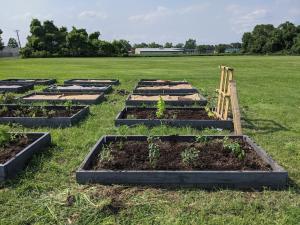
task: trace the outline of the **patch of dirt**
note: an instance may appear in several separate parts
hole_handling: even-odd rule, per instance
[[[189,89],[193,89],[193,87],[189,84],[175,84],[171,85],[172,84],[168,85],[163,85],[147,86],[142,86],[142,85],[137,87],[136,89],[139,90],[162,90],[160,89],[167,90],[172,90]]]
[[[223,148],[223,144],[222,139],[212,139],[205,143],[191,142],[184,142],[175,140],[162,142],[160,139],[153,142],[158,146],[160,155],[155,166],[154,170],[259,170],[266,171],[271,170],[271,167],[260,158],[252,148],[251,146],[239,138],[235,138],[235,141],[237,141],[245,152],[245,159],[239,159],[231,152]],[[100,161],[100,154],[95,158],[92,167],[95,170],[107,169],[114,170],[153,170],[153,168],[150,164],[148,156],[149,154],[148,145],[147,141],[129,141],[124,140],[115,142],[107,143],[111,151],[112,160],[106,161]],[[181,154],[184,150],[193,148],[197,150],[197,156],[192,166],[184,164],[181,157]]]
[[[26,147],[35,141],[25,136],[20,136],[22,135],[15,137],[14,140],[9,142],[3,146],[0,147],[0,164],[3,164],[12,158],[20,152]]]
[[[61,108],[52,108],[54,109],[36,106],[28,107],[24,106],[16,107],[9,107],[9,105],[6,109],[3,105],[0,109],[0,117],[49,117],[47,118],[56,117],[69,117],[79,112],[82,108],[77,108],[71,107],[71,109]]]
[[[166,109],[166,110],[162,119],[173,119],[184,120],[182,119],[189,120],[218,120],[217,118],[213,117],[209,117],[207,113],[203,108],[199,109],[199,108],[190,109],[186,109],[182,108],[183,109]],[[138,108],[127,108],[127,110],[123,118],[133,119],[158,119],[156,115],[156,109]]]
[[[26,97],[22,98],[24,99],[33,100],[70,100],[94,100],[96,99],[101,95],[97,94],[74,94],[70,93],[70,94],[65,93],[63,94],[48,94],[50,95],[44,94],[36,94]]]
[[[130,92],[124,89],[120,89],[116,90],[116,93],[121,96],[124,96],[129,94]]]
[[[130,95],[129,101],[130,100],[134,100],[141,101],[139,100],[148,101],[158,101],[161,96],[164,101],[197,101],[201,99],[199,94],[195,93],[197,94],[176,95],[150,95],[134,94]]]
[[[75,196],[73,195],[68,195],[68,196],[66,200],[66,204],[67,206],[71,206],[75,203],[76,199],[75,201]]]
[[[78,79],[76,80],[72,80],[75,82],[81,82],[85,83],[94,82],[100,82],[98,83],[105,82],[114,82],[111,80],[97,79],[89,79],[85,80],[85,79],[80,80],[82,79]]]

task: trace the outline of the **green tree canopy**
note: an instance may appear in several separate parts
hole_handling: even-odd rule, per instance
[[[171,42],[167,42],[164,44],[164,48],[172,48],[173,46],[173,44]]]
[[[15,38],[9,38],[9,40],[7,46],[11,48],[18,48],[19,47],[17,42]]]
[[[187,49],[196,49],[197,45],[196,40],[194,39],[188,39],[185,43],[184,48]]]
[[[3,44],[1,35],[3,33],[1,29],[0,30],[0,49],[1,51],[4,47],[4,42]]]

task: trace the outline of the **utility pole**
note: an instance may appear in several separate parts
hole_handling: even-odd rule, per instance
[[[19,48],[21,48],[21,44],[19,36],[19,30],[15,30],[15,31],[17,35],[18,40]]]

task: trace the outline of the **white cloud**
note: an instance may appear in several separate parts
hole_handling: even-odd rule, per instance
[[[263,8],[257,8],[251,11],[238,5],[229,5],[226,9],[227,12],[231,14],[229,21],[230,24],[233,31],[238,34],[241,34],[245,32],[250,31],[253,27],[254,26],[258,24],[264,23],[268,15],[269,11]]]
[[[158,6],[155,10],[142,14],[134,15],[129,17],[128,19],[131,21],[140,22],[144,22],[151,23],[155,22],[164,17],[176,15],[184,15],[190,13],[203,11],[208,5],[209,4],[200,4],[196,5],[191,5],[186,7],[175,9],[167,8],[162,6]]]
[[[41,14],[34,14],[30,12],[27,12],[25,13],[13,16],[12,19],[12,20],[19,21],[29,20],[33,18],[36,18],[40,20],[50,20],[54,17],[50,14],[43,15]]]
[[[84,11],[83,11],[78,14],[78,18],[83,19],[88,19],[92,18],[105,19],[108,17],[107,14],[100,12],[98,12],[90,10],[86,10]]]

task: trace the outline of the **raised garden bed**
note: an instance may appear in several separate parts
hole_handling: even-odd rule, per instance
[[[29,82],[28,84],[22,83],[24,84],[20,83],[21,84],[13,83],[15,84],[11,83],[0,83],[0,92],[10,92],[21,93],[25,92],[34,88],[34,87],[33,83],[30,84]]]
[[[213,136],[157,136],[153,137],[141,136],[103,136],[96,144],[87,156],[76,173],[77,182],[83,184],[91,183],[112,184],[164,185],[189,186],[197,186],[205,188],[259,188],[267,187],[274,188],[282,188],[286,186],[288,176],[287,172],[268,156],[264,150],[253,142],[249,137],[245,136]],[[237,149],[237,144],[240,148],[240,154],[231,149]]]
[[[154,85],[138,85],[134,88],[133,93],[151,93],[160,94],[179,93],[199,93],[199,91],[195,88],[194,88],[189,84],[158,84]]]
[[[182,93],[162,94],[151,94],[148,93],[144,94],[130,94],[126,100],[126,106],[155,106],[160,97],[161,96],[167,105],[172,106],[203,106],[207,104],[207,100],[199,93],[187,94]]]
[[[81,93],[60,93],[44,92],[41,92],[37,93],[32,93],[19,98],[23,101],[28,103],[41,102],[59,103],[66,102],[70,101],[75,104],[96,104],[102,102],[104,99],[104,93],[85,93],[87,94]]]
[[[14,140],[13,140],[1,147],[0,156],[0,181],[4,181],[6,179],[14,177],[17,173],[21,171],[25,166],[34,153],[41,151],[46,147],[51,144],[51,137],[49,133],[26,133],[24,134],[15,134]]]
[[[67,127],[71,126],[75,124],[84,118],[89,114],[89,106],[69,106],[71,107],[63,106],[48,106],[14,105],[0,105],[0,123],[17,123],[27,127],[39,127],[43,126],[52,127]]]
[[[98,84],[111,85],[117,85],[119,84],[119,80],[115,79],[69,79],[71,80],[66,80],[65,79],[64,84],[75,84],[79,85],[84,84],[90,84],[94,85]]]
[[[75,92],[80,93],[78,92],[87,93],[108,93],[112,91],[112,86],[110,85],[85,85],[81,84],[83,85],[53,85],[46,88],[42,91],[49,92]]]
[[[208,128],[233,129],[233,124],[232,120],[220,120],[212,116],[208,116],[208,112],[203,108],[166,108],[164,114],[162,118],[157,118],[156,113],[157,108],[144,108],[142,107],[138,108],[126,107],[118,114],[115,120],[115,125],[118,126],[124,125],[131,126],[141,124],[148,126],[158,126],[162,124],[165,124],[170,126],[185,127],[187,126],[199,129]]]
[[[23,84],[28,84],[33,83],[39,85],[50,85],[56,83],[56,79],[3,79],[5,80],[0,80],[0,83],[6,83]]]
[[[179,81],[169,80],[153,79],[141,79],[138,83],[138,85],[165,85],[172,84],[170,85],[175,84],[189,84],[189,82],[185,81]]]

